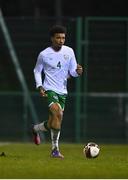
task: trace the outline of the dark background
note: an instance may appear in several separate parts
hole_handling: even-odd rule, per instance
[[[124,143],[128,142],[128,125],[127,121],[128,117],[128,101],[125,92],[128,92],[128,22],[128,10],[127,1],[123,0],[122,1],[114,0],[109,1],[103,0],[19,0],[0,0],[0,5],[14,46],[16,51],[21,68],[25,77],[26,82],[31,93],[31,96],[40,121],[47,119],[47,107],[44,100],[43,102],[35,88],[35,84],[33,74],[33,69],[35,65],[38,53],[45,47],[49,39],[48,34],[48,29],[59,20],[68,28],[68,35],[66,40],[66,44],[72,46],[76,53],[76,56],[81,55],[81,63],[84,68],[87,67],[87,73],[77,81],[74,77],[69,80],[69,95],[65,110],[65,114],[62,131],[62,140],[74,142],[85,141]],[[29,129],[31,124],[34,123],[32,112],[26,103],[26,96],[25,96],[18,78],[7,47],[1,28],[0,29],[0,113],[1,122],[0,129],[0,140],[31,140],[31,135]],[[76,36],[76,24],[79,18],[82,20],[81,26],[82,33],[80,31],[81,38],[79,44]],[[78,45],[81,46],[82,53],[77,53]],[[102,95],[107,93],[107,97]],[[80,86],[80,90],[76,88]],[[80,85],[76,82],[81,82]],[[93,96],[95,93],[98,95]]]
[[[77,0],[29,0],[0,0],[0,5],[4,14],[4,16],[34,16],[38,17],[43,16],[58,16],[56,15],[65,16],[74,16],[72,17],[79,16],[127,16],[128,14],[128,8],[127,4],[128,4],[126,0]]]

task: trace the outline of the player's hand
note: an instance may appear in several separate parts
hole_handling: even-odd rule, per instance
[[[83,69],[81,65],[77,64],[77,67],[76,72],[79,74],[77,75],[82,75],[83,71]]]
[[[44,89],[42,88],[44,87],[39,87],[40,96],[43,97],[47,97],[47,95]]]

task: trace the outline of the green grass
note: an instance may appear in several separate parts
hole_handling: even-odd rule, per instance
[[[14,179],[25,178],[36,179],[41,178],[58,179],[79,179],[96,178],[100,179],[109,178],[113,178],[119,179],[128,178],[128,145],[100,145],[101,151],[99,157],[92,159],[88,159],[84,157],[83,152],[83,144],[60,144],[61,151],[65,156],[64,160],[51,158],[49,154],[50,154],[51,144],[42,144],[39,146],[29,143],[24,144],[18,143],[13,143],[6,145],[0,145],[0,153],[5,151],[6,156],[0,156],[0,179],[6,179],[10,178]]]

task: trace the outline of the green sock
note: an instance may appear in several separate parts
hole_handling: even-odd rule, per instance
[[[49,129],[47,125],[47,121],[44,121],[44,126],[46,130],[50,130]]]

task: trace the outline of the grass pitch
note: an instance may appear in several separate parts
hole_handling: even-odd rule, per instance
[[[128,145],[100,145],[101,149],[99,157],[92,159],[88,159],[84,157],[83,152],[83,144],[60,144],[60,148],[65,157],[63,160],[59,159],[51,158],[50,156],[51,144],[42,144],[39,146],[29,143],[23,143],[25,144],[17,143],[9,143],[11,144],[0,145],[0,155],[3,151],[7,156],[0,156],[0,179],[23,179],[21,178],[30,179],[39,179],[37,178],[46,179],[75,179],[96,179],[96,178],[100,179],[109,178],[109,179],[113,178],[119,179],[128,178]]]

